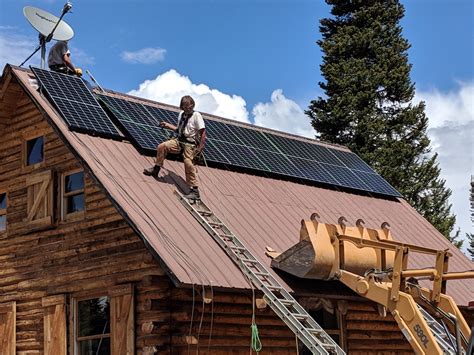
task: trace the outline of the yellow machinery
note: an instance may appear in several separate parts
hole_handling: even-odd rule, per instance
[[[448,273],[448,261],[451,254],[445,250],[438,250],[397,242],[392,239],[388,223],[383,223],[380,230],[365,228],[363,220],[358,220],[355,227],[346,226],[344,217],[339,218],[338,225],[319,223],[317,214],[313,214],[310,220],[303,220],[300,233],[300,242],[281,254],[273,254],[272,266],[299,277],[325,280],[338,279],[358,294],[381,305],[383,311],[389,310],[407,339],[417,354],[466,354],[467,345],[471,335],[471,331],[454,301],[445,294],[447,280],[474,278],[474,272]],[[434,267],[423,269],[408,269],[408,256],[414,253],[429,255],[435,258]],[[427,278],[434,282],[431,289],[419,286],[416,278]]]

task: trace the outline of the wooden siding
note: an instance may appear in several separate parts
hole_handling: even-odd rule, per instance
[[[27,354],[39,354],[44,352],[44,343],[42,298],[49,295],[66,294],[89,290],[103,290],[119,284],[138,283],[138,298],[142,299],[140,284],[150,275],[163,275],[163,271],[147,250],[143,242],[134,232],[94,181],[85,173],[85,199],[86,213],[82,219],[66,222],[59,220],[59,174],[83,167],[49,125],[27,95],[16,95],[16,104],[11,106],[6,124],[0,131],[2,138],[0,142],[0,187],[6,188],[8,196],[7,219],[7,232],[0,234],[0,304],[16,300],[16,353]],[[25,222],[27,215],[27,179],[32,173],[53,169],[55,182],[54,187],[55,220],[53,224],[40,230],[31,230]],[[44,163],[33,169],[23,168],[20,157],[22,153],[22,136],[41,131],[45,138]],[[11,82],[10,86],[15,87],[19,84]],[[168,289],[170,284],[166,280],[165,284]],[[136,336],[140,341],[140,331]]]

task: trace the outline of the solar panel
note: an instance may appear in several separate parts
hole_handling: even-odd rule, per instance
[[[354,153],[299,139],[261,131],[243,126],[205,118],[207,140],[205,151],[206,162],[220,164],[270,173],[322,183],[340,187],[393,196],[400,196],[398,192],[376,173]],[[98,95],[117,118],[120,124],[129,135],[139,150],[149,153],[154,155],[158,144],[169,138],[169,132],[159,127],[159,122],[164,121],[177,125],[178,112],[107,95]]]
[[[141,152],[155,152],[157,145],[165,140],[169,139],[171,132],[158,126],[161,121],[166,121],[170,123],[176,124],[178,113],[173,111],[165,110],[133,101],[100,94],[99,98],[117,119],[124,130],[129,134],[131,139],[136,145]]]
[[[395,189],[385,180],[379,175],[375,173],[355,172],[358,178],[367,186],[367,190],[376,193],[392,196],[401,196],[399,192]]]
[[[83,132],[87,132],[106,137],[121,137],[120,133],[85,84],[82,79],[78,77],[32,67],[31,68],[41,86],[46,92],[49,97],[70,129]]]
[[[226,159],[231,165],[240,167],[253,169],[263,171],[270,171],[265,165],[255,154],[253,149],[246,146],[221,141],[210,138],[208,140],[212,145],[211,151],[213,149],[218,150]],[[208,154],[208,149],[206,148],[205,154]],[[216,154],[212,152],[211,154]]]

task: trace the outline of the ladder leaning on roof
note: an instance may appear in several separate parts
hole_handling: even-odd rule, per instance
[[[341,355],[346,354],[337,344],[306,311],[284,288],[271,274],[266,268],[245,246],[217,216],[201,201],[191,204],[180,192],[174,191],[181,202],[214,239],[241,270],[258,289],[263,292],[265,301],[272,309],[293,332],[302,343],[314,354],[334,354]]]

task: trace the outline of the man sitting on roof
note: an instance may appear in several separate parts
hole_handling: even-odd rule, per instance
[[[82,70],[74,66],[70,58],[70,52],[68,48],[68,41],[57,41],[51,48],[49,52],[48,59],[48,65],[50,70],[66,74],[82,76]]]
[[[177,137],[166,141],[158,145],[156,162],[154,166],[144,170],[145,175],[157,178],[161,168],[168,153],[178,153],[183,152],[183,157],[187,184],[191,190],[189,194],[184,197],[192,200],[199,199],[198,181],[196,175],[197,169],[194,162],[195,158],[200,155],[204,148],[205,142],[205,125],[202,116],[199,112],[194,111],[195,103],[191,96],[185,96],[181,98],[180,107],[181,111],[178,117],[178,127],[166,122],[161,122],[160,127],[173,130],[177,133]]]

